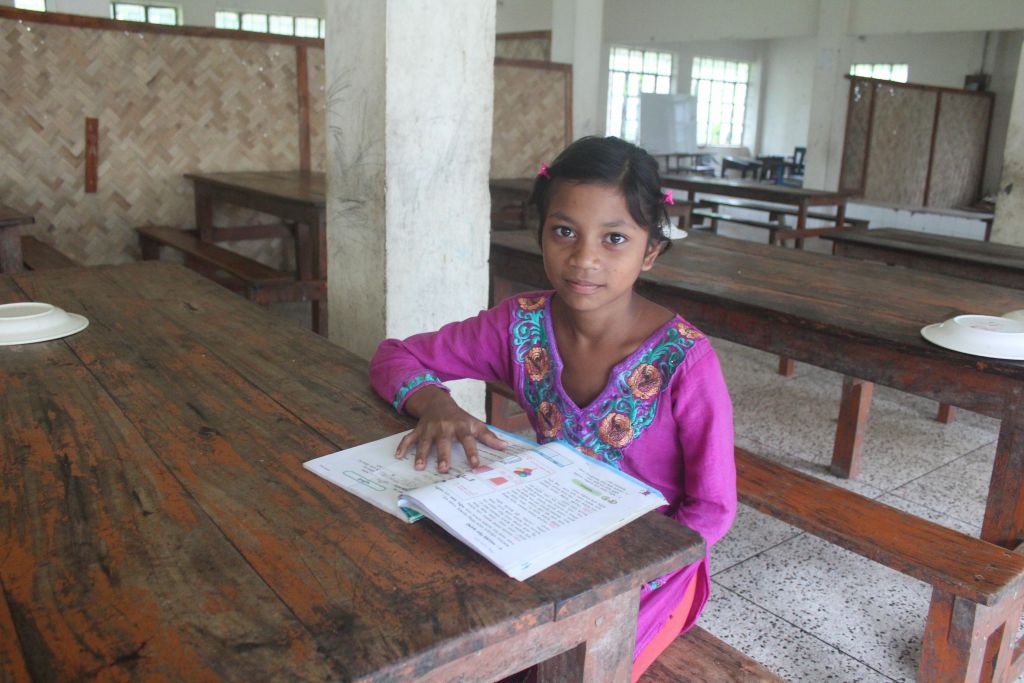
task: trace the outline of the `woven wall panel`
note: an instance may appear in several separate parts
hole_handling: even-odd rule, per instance
[[[876,89],[867,174],[864,197],[876,201],[920,206],[924,204],[924,199],[937,92],[913,88],[904,88],[885,85]]]
[[[984,172],[985,149],[991,99],[987,97],[942,92],[928,200],[928,205],[945,208],[970,205],[977,201],[981,178]]]
[[[84,264],[115,263],[139,258],[132,226],[148,222],[194,226],[192,191],[184,172],[296,168],[298,164],[298,130],[294,48],[282,45],[170,35],[139,34],[0,20],[0,48],[5,72],[19,77],[6,79],[0,93],[0,192],[5,202],[36,216],[34,230],[70,256]],[[98,193],[84,194],[84,117],[99,118]],[[271,243],[248,243],[243,251],[273,263],[281,248]]]
[[[566,116],[572,103],[566,99],[567,83],[571,78],[571,72],[547,68],[534,68],[519,65],[497,64],[495,70],[494,101],[494,120],[491,167],[491,178],[534,176],[541,162],[549,162],[570,142],[566,124]]]
[[[859,193],[864,181],[865,162],[867,153],[868,131],[872,98],[874,93],[873,85],[863,80],[851,79],[843,156],[842,162],[840,190]]]
[[[550,38],[537,38],[531,38],[497,39],[495,45],[495,57],[504,58],[550,61],[550,55],[551,45]]]
[[[324,49],[309,49],[307,51],[308,82],[310,110],[310,145],[311,167],[313,171],[325,172],[326,163],[326,107],[325,86],[326,78]]]

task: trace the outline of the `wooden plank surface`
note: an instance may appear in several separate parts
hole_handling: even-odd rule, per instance
[[[712,178],[707,176],[693,175],[676,175],[668,174],[662,176],[662,186],[670,188],[709,194],[718,194],[762,201],[769,201],[783,204],[832,205],[845,204],[848,193],[840,191],[832,191],[807,188],[799,188],[739,179]]]
[[[252,172],[226,172],[218,173],[186,174],[185,178],[205,183],[223,190],[242,190],[249,194],[285,202],[292,202],[322,208],[326,206],[326,187],[325,174],[320,172],[292,171],[254,171]]]
[[[1024,289],[1024,247],[890,228],[880,228],[867,231],[834,234],[826,237],[834,242],[835,253],[844,256],[882,261],[889,264],[930,271],[999,285]]]
[[[699,536],[654,513],[524,583],[511,580],[431,523],[403,524],[301,468],[304,460],[402,430],[409,424],[369,391],[365,363],[310,332],[282,326],[277,319],[178,266],[148,263],[77,270],[73,280],[51,271],[0,278],[0,300],[46,300],[91,319],[88,330],[58,342],[12,347],[0,351],[0,444],[0,546],[17,550],[0,558],[0,579],[28,672],[34,677],[80,678],[94,671],[137,678],[159,670],[190,679],[249,680],[278,677],[392,681],[399,671],[413,678],[544,623],[571,618],[666,571],[704,556]]]

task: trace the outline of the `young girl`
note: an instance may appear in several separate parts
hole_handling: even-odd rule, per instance
[[[655,487],[671,502],[662,512],[704,535],[708,548],[726,533],[735,515],[736,497],[731,403],[716,356],[707,338],[679,315],[638,295],[632,287],[642,271],[650,270],[660,252],[670,244],[663,231],[667,219],[657,164],[645,151],[620,139],[587,137],[574,142],[537,176],[531,201],[538,211],[545,272],[554,289],[517,295],[472,318],[403,340],[384,340],[369,366],[374,389],[399,410],[420,418],[417,427],[399,444],[397,458],[416,444],[415,468],[423,469],[433,448],[439,471],[447,472],[453,440],[462,444],[472,466],[477,464],[476,441],[501,449],[505,443],[452,400],[441,382],[463,378],[502,382],[513,388],[541,443],[559,439]],[[642,588],[634,660],[634,682],[675,637],[693,624],[707,600],[710,584],[706,559],[663,576]]]

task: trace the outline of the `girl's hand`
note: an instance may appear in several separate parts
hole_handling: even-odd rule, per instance
[[[480,465],[476,441],[502,451],[507,444],[487,428],[486,424],[460,408],[447,392],[434,386],[427,386],[414,393],[405,403],[405,412],[419,418],[416,428],[402,439],[396,451],[396,458],[404,458],[410,447],[416,444],[415,469],[424,470],[431,447],[436,448],[437,456],[437,472],[448,473],[450,463],[452,442],[456,440],[463,445],[470,466],[474,468]]]

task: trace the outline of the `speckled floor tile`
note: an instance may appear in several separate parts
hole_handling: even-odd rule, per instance
[[[995,453],[995,443],[990,443],[895,489],[893,493],[906,500],[914,502],[950,516],[965,523],[981,528]]]
[[[716,575],[714,581],[883,674],[897,680],[913,680],[931,592],[930,586],[809,535],[800,535],[757,556]]]
[[[709,602],[698,623],[707,630],[792,683],[821,683],[827,681],[881,683],[893,680],[821,639],[720,585],[714,584]]]
[[[711,549],[710,562],[712,577],[718,572],[729,568],[800,534],[801,530],[760,512],[741,503],[738,507],[736,519],[730,531]]]

